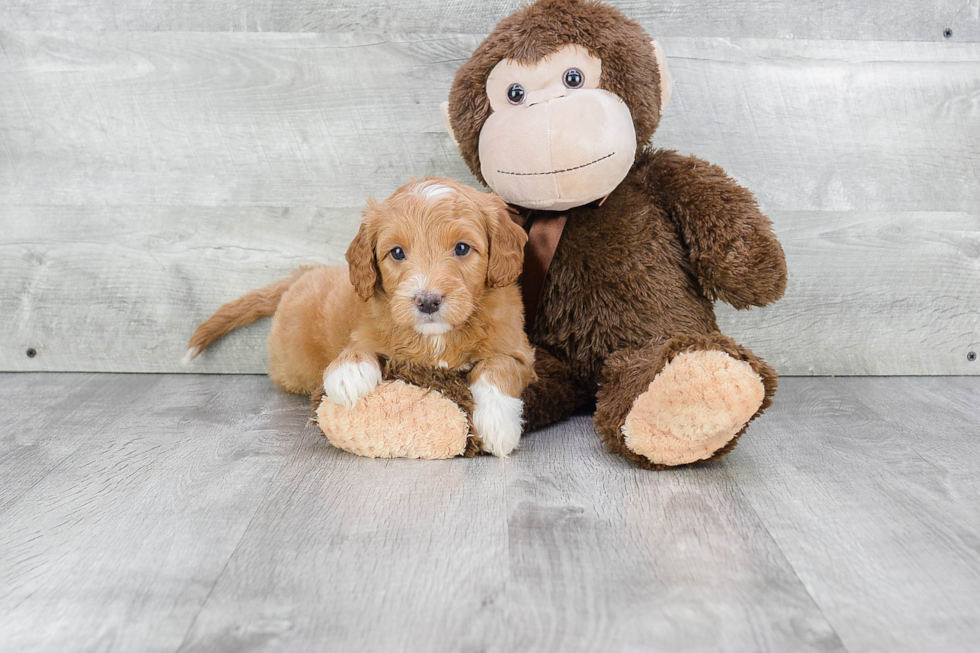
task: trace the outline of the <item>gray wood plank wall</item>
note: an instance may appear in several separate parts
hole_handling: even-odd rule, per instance
[[[173,0],[139,7],[121,0],[16,0],[0,10],[0,370],[262,372],[266,324],[235,334],[189,369],[178,364],[188,335],[216,306],[305,262],[339,262],[368,195],[383,196],[412,176],[440,174],[475,183],[443,129],[438,110],[458,66],[514,2],[196,2]],[[787,374],[980,374],[980,362],[967,360],[980,346],[980,22],[975,2],[742,2],[618,3],[666,44],[676,91],[653,142],[721,164],[757,194],[787,249],[791,279],[786,298],[769,308],[740,313],[720,307],[723,328]]]

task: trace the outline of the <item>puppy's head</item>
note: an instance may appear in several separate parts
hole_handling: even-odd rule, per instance
[[[523,266],[524,231],[510,219],[506,204],[496,195],[480,192],[448,179],[426,178],[404,185],[382,203],[369,201],[359,231],[347,252],[351,280],[360,298],[384,301],[395,323],[425,335],[440,335],[465,324],[488,289],[515,283]]]

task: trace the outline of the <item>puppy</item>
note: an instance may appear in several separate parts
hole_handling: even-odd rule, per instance
[[[347,266],[305,267],[292,276],[226,304],[196,330],[189,344],[188,361],[222,336],[263,316],[274,315],[268,345],[270,377],[281,390],[312,394],[322,383],[327,399],[350,409],[381,382],[380,356],[427,366],[465,371],[474,402],[473,422],[487,452],[505,457],[517,446],[521,431],[523,389],[534,379],[533,353],[523,329],[523,306],[516,282],[523,265],[524,231],[509,218],[507,206],[500,198],[442,178],[426,178],[403,186],[383,202],[368,201],[358,233],[346,253]]]

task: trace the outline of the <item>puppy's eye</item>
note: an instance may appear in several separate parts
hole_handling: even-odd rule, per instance
[[[565,86],[572,89],[579,88],[584,84],[584,75],[579,69],[571,68],[564,73],[563,80]]]
[[[458,257],[463,257],[469,254],[471,250],[471,246],[465,243],[461,242],[455,245],[454,251],[454,255]]]
[[[395,247],[390,251],[390,255],[393,260],[400,261],[404,260],[406,256],[403,248],[399,247]]]
[[[507,91],[508,100],[511,104],[518,105],[524,102],[525,96],[525,90],[523,86],[519,84],[512,84]]]

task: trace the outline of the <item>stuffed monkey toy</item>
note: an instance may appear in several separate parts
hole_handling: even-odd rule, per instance
[[[541,0],[503,20],[459,69],[442,113],[471,172],[509,203],[529,236],[522,279],[528,335],[535,347],[537,379],[523,394],[525,433],[569,416],[575,409],[595,401],[594,426],[608,449],[652,470],[717,459],[732,449],[750,422],[771,404],[778,377],[768,364],[719,331],[712,305],[717,298],[739,309],[766,305],[782,297],[787,282],[783,250],[752,195],[713,164],[648,145],[671,91],[663,50],[639,26],[613,7],[581,0]],[[404,443],[425,441],[411,426],[415,386],[400,381],[401,387],[379,387],[393,407],[380,417],[368,404],[353,408],[353,417],[320,403],[321,425],[332,440],[344,437],[348,450],[365,453],[378,432],[397,433]],[[429,393],[424,423],[462,424],[460,395]],[[418,454],[419,443],[399,453],[417,457],[445,457]],[[439,380],[421,379],[436,389]],[[467,450],[461,439],[456,454]]]

